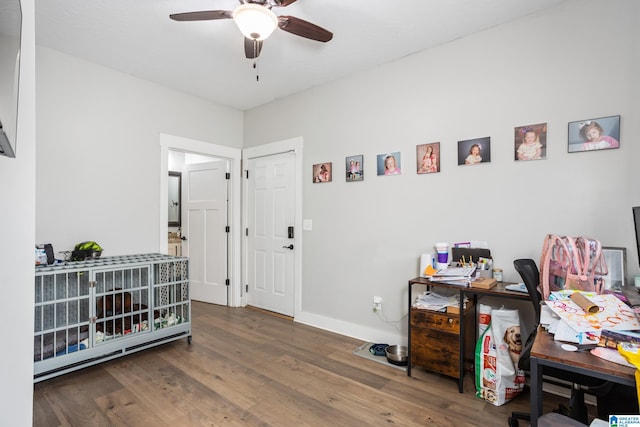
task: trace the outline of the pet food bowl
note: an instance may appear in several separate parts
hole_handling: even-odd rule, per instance
[[[395,365],[402,366],[406,366],[408,362],[408,349],[406,346],[393,345],[386,347],[385,351],[388,362]]]

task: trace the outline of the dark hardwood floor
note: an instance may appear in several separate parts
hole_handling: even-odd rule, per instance
[[[414,368],[409,378],[404,371],[356,356],[351,352],[364,342],[300,324],[284,318],[245,308],[230,308],[194,302],[192,307],[193,339],[191,345],[184,339],[38,383],[34,385],[34,426],[383,426],[507,426],[507,418],[512,411],[529,411],[528,390],[508,404],[497,407],[475,397],[473,374],[466,374],[464,394],[458,393],[456,380]],[[545,399],[546,412],[556,408],[564,399],[549,394]]]

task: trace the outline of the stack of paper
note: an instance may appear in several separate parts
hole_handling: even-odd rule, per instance
[[[431,276],[428,276],[429,280],[440,283],[463,286],[469,286],[475,275],[476,267],[450,267],[445,269],[441,269]]]
[[[459,307],[459,295],[458,293],[448,296],[431,291],[432,292],[425,292],[417,297],[413,307],[421,309],[426,309],[428,310],[445,312],[448,306]],[[466,296],[465,301],[466,303]]]
[[[640,329],[640,325],[634,311],[615,296],[610,294],[598,294],[591,292],[580,292],[600,308],[595,314],[586,313],[574,302],[570,298],[571,293],[580,291],[561,291],[552,293],[549,301],[545,301],[546,305],[542,307],[540,323],[547,328],[550,332],[555,334],[555,340],[572,342],[580,344],[598,344],[602,330],[633,330]]]

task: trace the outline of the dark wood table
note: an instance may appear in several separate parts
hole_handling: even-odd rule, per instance
[[[530,354],[530,380],[531,426],[535,427],[539,417],[542,413],[543,402],[542,379],[545,367],[552,367],[630,386],[635,387],[635,368],[629,367],[605,360],[592,354],[588,351],[571,352],[563,350],[560,342],[555,341],[553,336],[540,326]]]

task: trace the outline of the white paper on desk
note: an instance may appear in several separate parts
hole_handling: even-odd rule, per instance
[[[601,347],[596,347],[589,352],[598,357],[602,358],[611,362],[627,366],[635,369],[635,366],[627,361],[616,349],[613,349]]]
[[[580,344],[597,344],[599,341],[599,333],[591,332],[579,332],[572,328],[567,322],[560,320],[558,323],[554,337],[554,341],[562,341],[575,343]]]
[[[547,329],[550,333],[555,334],[559,324],[561,323],[561,319],[557,318],[558,319],[554,318],[546,327]]]
[[[545,325],[551,324],[556,322],[559,318],[553,311],[552,309],[545,304],[544,304],[539,308],[541,308],[540,319],[540,324]]]

